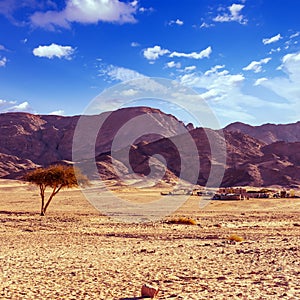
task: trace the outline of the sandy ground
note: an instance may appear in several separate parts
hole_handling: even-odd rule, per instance
[[[151,223],[127,224],[103,215],[93,208],[78,190],[62,191],[53,201],[46,216],[39,217],[40,202],[37,188],[18,182],[0,180],[0,299],[139,299],[142,283],[148,283],[159,287],[158,299],[300,299],[300,199],[274,199],[235,201],[212,201],[203,209],[198,208],[198,197],[191,197],[181,209],[159,221]],[[131,195],[133,200],[159,197],[159,189],[136,192],[129,190],[124,194]],[[197,221],[197,225],[178,225],[170,224],[166,221],[178,216],[191,217]],[[233,233],[245,239],[241,242],[232,242],[227,239]]]

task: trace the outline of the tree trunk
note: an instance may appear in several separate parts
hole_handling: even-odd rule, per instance
[[[43,212],[45,216],[45,214],[47,209],[52,199],[60,190],[62,186],[58,187],[54,187],[52,192],[43,209]]]
[[[41,203],[41,211],[40,216],[44,216],[45,215],[44,204],[45,200],[44,202],[44,189],[41,185],[40,187]]]

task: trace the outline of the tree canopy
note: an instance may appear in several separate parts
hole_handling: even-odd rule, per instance
[[[61,189],[66,188],[73,188],[79,186],[87,185],[88,181],[87,177],[80,172],[80,170],[71,166],[58,165],[54,165],[46,168],[39,168],[29,172],[24,177],[25,180],[29,182],[38,186],[40,190],[41,202],[41,216],[44,216],[49,205],[52,199]],[[45,192],[46,188],[52,189],[49,198],[45,202]]]

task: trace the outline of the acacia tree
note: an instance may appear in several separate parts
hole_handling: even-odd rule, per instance
[[[41,202],[41,211],[40,215],[44,216],[49,205],[54,196],[63,188],[71,188],[88,184],[88,180],[86,176],[81,173],[80,170],[71,166],[58,165],[54,165],[46,168],[39,168],[32,171],[25,175],[24,178],[27,181],[38,186],[40,190]],[[45,196],[46,187],[52,189],[49,197],[46,201]]]

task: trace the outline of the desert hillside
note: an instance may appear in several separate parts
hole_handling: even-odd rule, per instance
[[[222,143],[222,136],[221,131],[199,128],[194,129],[190,124],[186,126],[179,120],[156,109],[143,107],[121,109],[117,111],[86,117],[89,126],[105,121],[98,134],[95,144],[95,154],[98,170],[104,180],[110,179],[119,180],[118,174],[130,178],[134,172],[143,176],[150,174],[149,157],[159,153],[164,159],[155,158],[154,174],[160,174],[167,162],[167,170],[162,180],[172,183],[181,173],[182,161],[187,161],[187,168],[192,168],[196,159],[200,162],[201,167],[198,178],[197,184],[206,185],[212,165],[220,164],[225,170],[221,186],[270,186],[274,185],[292,188],[300,187],[300,158],[299,154],[300,139],[300,132],[299,123],[282,125],[274,125],[268,124],[256,127],[240,123],[235,123],[226,127],[223,132],[226,144],[226,161],[218,161],[218,158],[212,158],[210,142]],[[72,163],[72,147],[74,132],[80,116],[69,117],[38,115],[23,113],[6,113],[0,115],[0,178],[19,179],[27,170],[40,166],[45,166],[56,163]],[[120,171],[117,175],[112,165],[111,150],[114,139],[121,128],[131,120],[140,116],[148,116],[149,123],[143,124],[149,134],[144,135],[133,141],[134,145],[128,145],[127,139],[134,128],[129,126],[121,138],[121,142],[116,150],[120,153],[125,149],[130,146],[130,166],[121,159],[116,159],[114,163]],[[184,143],[188,136],[192,136],[198,151],[192,158],[188,144]],[[179,126],[184,126],[189,133],[178,134]],[[167,137],[171,137],[171,141],[167,138],[155,133],[161,129]],[[179,153],[176,144],[183,145]],[[85,143],[79,151],[85,152]],[[187,173],[184,179],[189,180]],[[86,136],[90,134],[87,129]]]
[[[300,142],[300,122],[295,123],[291,124],[266,124],[259,126],[253,126],[239,122],[235,122],[223,128],[228,131],[235,132],[240,132],[251,136],[264,142],[265,143],[270,144],[278,141],[291,142]]]

